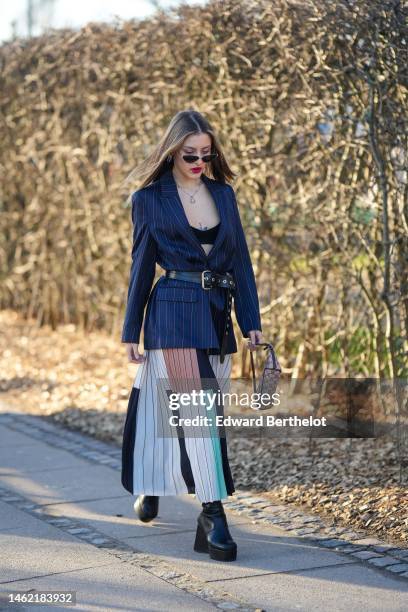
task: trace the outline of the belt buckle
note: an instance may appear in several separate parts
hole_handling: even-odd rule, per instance
[[[206,279],[204,275],[206,274],[204,273],[209,273],[210,275],[212,274],[211,270],[203,270],[201,274],[201,285],[203,289],[207,290],[211,289],[211,285],[210,287],[205,286],[205,281]]]

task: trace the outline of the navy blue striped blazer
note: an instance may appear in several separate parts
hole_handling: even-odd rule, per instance
[[[133,244],[127,303],[121,342],[139,343],[145,306],[144,337],[144,349],[187,347],[219,349],[223,330],[223,313],[228,291],[219,287],[206,290],[194,282],[160,277],[152,288],[157,263],[163,269],[202,271],[207,268],[219,272],[232,272],[237,286],[233,294],[236,318],[243,336],[247,338],[249,330],[261,329],[259,304],[254,274],[233,188],[206,176],[201,176],[213,198],[220,216],[220,225],[215,242],[207,255],[188,222],[171,168],[150,184],[134,192],[132,196]],[[237,352],[237,346],[234,333],[232,328],[228,338],[226,353]]]

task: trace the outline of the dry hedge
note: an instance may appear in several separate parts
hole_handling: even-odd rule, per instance
[[[408,284],[407,121],[407,2],[367,0],[258,0],[214,0],[202,7],[183,6],[171,12],[158,11],[153,18],[105,25],[91,23],[79,31],[56,30],[32,39],[16,39],[0,47],[2,120],[0,125],[1,215],[1,308],[11,307],[41,323],[78,322],[85,330],[103,328],[119,337],[125,306],[130,260],[130,216],[127,196],[139,186],[123,183],[126,176],[156,140],[175,112],[188,106],[204,112],[219,132],[234,170],[238,172],[236,189],[258,280],[265,337],[273,339],[285,366],[295,377],[315,372],[407,377]]]

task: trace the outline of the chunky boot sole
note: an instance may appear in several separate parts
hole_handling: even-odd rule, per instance
[[[227,550],[223,550],[215,547],[208,543],[205,533],[200,524],[198,524],[196,534],[194,545],[194,551],[202,553],[208,553],[210,557],[215,560],[222,561],[232,561],[236,560],[237,554],[237,547],[234,542],[234,546]]]

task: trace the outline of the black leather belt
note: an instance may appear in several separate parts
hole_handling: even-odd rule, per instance
[[[194,271],[167,270],[165,274],[166,278],[171,278],[196,282],[200,284],[202,288],[206,290],[217,287],[225,288],[228,292],[227,295],[226,305],[224,309],[224,320],[223,333],[220,351],[220,363],[223,363],[224,359],[229,330],[231,326],[231,314],[232,292],[235,288],[235,282],[232,274],[228,272],[224,273],[215,272],[210,270]]]

